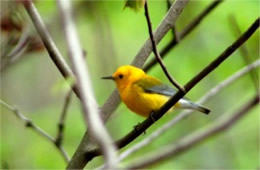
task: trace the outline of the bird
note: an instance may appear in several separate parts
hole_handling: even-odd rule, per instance
[[[164,84],[158,79],[145,73],[142,69],[136,67],[131,65],[123,65],[118,68],[113,74],[112,76],[101,77],[104,79],[113,80],[116,84],[121,99],[130,110],[141,116],[145,117],[149,117],[153,113],[159,110],[159,109],[178,91],[168,85]],[[209,115],[210,110],[205,107],[195,103],[186,98],[182,98],[169,110],[171,111],[176,108],[185,109],[189,109],[198,111]]]

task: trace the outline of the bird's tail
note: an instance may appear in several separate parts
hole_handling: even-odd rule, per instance
[[[187,100],[182,100],[180,101],[181,105],[181,108],[188,109],[196,110],[203,113],[208,114],[209,114],[210,110],[207,108],[203,106],[192,102]]]

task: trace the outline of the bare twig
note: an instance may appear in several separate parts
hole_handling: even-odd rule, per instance
[[[158,52],[154,38],[152,29],[152,25],[149,14],[148,5],[147,0],[145,2],[144,9],[145,7],[145,14],[148,26],[149,32],[150,37],[151,41],[154,54],[161,67],[169,81],[176,87],[180,90],[183,90],[181,91],[185,92],[184,86],[183,88],[175,79],[174,80],[168,71],[161,58],[160,54]]]
[[[49,135],[49,134],[39,127],[32,122],[31,120],[24,116],[25,115],[16,108],[10,105],[1,100],[0,99],[0,104],[4,106],[9,110],[15,114],[19,119],[25,122],[25,126],[32,129],[34,131],[38,134],[52,143],[53,143],[61,154],[65,161],[65,162],[69,162],[70,159],[67,153],[63,147],[61,146],[57,146],[55,142],[55,139]]]
[[[96,143],[93,142],[93,140],[89,134],[87,130],[86,132],[80,143],[67,168],[71,169],[75,169],[82,168],[86,165],[86,163],[90,161],[95,155],[91,154],[93,153],[91,152],[96,150]],[[157,44],[158,43],[174,25],[178,17],[181,13],[188,1],[186,0],[176,0],[162,21],[157,29],[154,34],[154,38]],[[113,92],[103,106],[102,105],[101,111],[105,121],[107,120],[117,107],[120,102],[120,99],[117,90],[114,90]],[[150,42],[150,38],[149,37],[143,46],[139,51],[132,63],[134,65],[140,67],[142,67],[144,63],[152,51],[152,46]]]
[[[172,158],[186,151],[192,147],[206,140],[210,137],[218,134],[224,131],[225,131],[231,127],[239,120],[244,116],[255,106],[259,103],[259,95],[256,95],[249,101],[243,106],[236,111],[230,116],[223,116],[214,123],[208,127],[205,127],[181,139],[175,143],[164,147],[159,149],[159,151],[157,151],[150,153],[145,156],[143,154],[141,158],[136,158],[136,159],[135,163],[130,163],[130,167],[127,168],[130,169],[140,169],[151,165],[163,160],[165,160],[169,158]]]
[[[139,150],[143,147],[148,145],[150,143],[155,141],[161,135],[181,120],[192,114],[194,112],[191,110],[186,110],[184,111],[183,111],[173,119],[161,127],[143,140],[133,146],[122,153],[121,153],[119,158],[120,160],[121,161],[133,153],[134,153]],[[247,73],[256,68],[260,66],[260,60],[258,60],[253,63],[238,71],[232,75],[222,82],[217,85],[208,92],[195,103],[202,104],[208,101],[214,96],[229,85],[246,74]]]
[[[32,21],[46,48],[49,54],[49,55],[65,79],[72,78],[74,78],[74,76],[71,70],[65,61],[62,56],[51,37],[46,27],[37,10],[32,1],[33,0],[27,0],[23,2],[24,6],[30,17]],[[72,84],[73,87],[72,88],[76,95],[79,97],[79,91],[77,87],[73,85]]]
[[[212,62],[199,73],[184,86],[187,92],[191,90],[197,83],[205,77],[222,63],[226,59],[252,35],[259,27],[259,17],[249,28],[245,33],[241,36],[230,46],[223,52]],[[167,103],[163,106],[156,112],[153,115],[154,120],[148,119],[150,118],[147,119],[139,125],[138,124],[138,128],[132,131],[127,135],[121,139],[116,142],[119,148],[123,147],[132,141],[136,138],[141,134],[156,121],[160,118],[181,98],[186,94],[184,92],[179,90],[174,96],[169,99]]]
[[[116,149],[112,142],[112,140],[107,132],[99,114],[99,112],[96,101],[95,101],[91,85],[89,76],[82,52],[77,33],[72,17],[71,5],[69,1],[58,0],[58,4],[60,11],[61,18],[63,25],[66,40],[70,58],[74,69],[77,80],[77,84],[79,88],[82,101],[82,107],[86,117],[87,121],[91,134],[100,147],[104,155],[106,162],[108,166],[107,168],[111,168],[116,167],[116,157],[117,159]]]
[[[167,53],[177,45],[178,45],[179,42],[180,41],[184,38],[197,27],[202,20],[214,9],[222,2],[224,1],[222,0],[215,0],[204,10],[195,18],[179,33],[178,34],[179,41],[175,40],[177,39],[176,38],[171,41],[161,50],[160,54],[162,57],[162,58],[166,56]],[[146,64],[143,68],[144,71],[147,71],[151,69],[157,62],[156,58],[153,58],[151,61]]]
[[[158,44],[170,29],[175,26],[176,21],[178,17],[181,13],[184,8],[188,2],[188,0],[176,0],[171,7],[164,18],[163,19],[156,30],[153,35],[155,43]],[[142,67],[144,63],[152,52],[153,50],[151,42],[149,37],[143,46],[139,51],[135,58],[132,62],[132,64],[138,67]]]
[[[251,26],[232,44],[224,51],[212,62],[207,66],[199,73],[194,77],[184,86],[187,92],[189,92],[194,86],[211,72],[214,70],[224,61],[245,42],[248,40],[259,27],[260,22],[259,24],[260,19],[258,17]],[[116,142],[116,144],[118,148],[122,148],[127,145],[134,140],[143,133],[153,124],[159,119],[174,105],[178,102],[178,100],[182,98],[186,93],[182,92],[184,91],[179,90],[175,95],[168,100],[167,103],[162,106],[158,111],[153,113],[153,119],[149,118],[148,118],[141,123],[136,126],[139,126],[130,132],[125,136]],[[93,150],[89,153],[87,154],[91,155],[90,159],[100,154],[100,150]]]
[[[177,19],[188,2],[188,0],[176,0],[171,7],[163,19],[154,33],[153,36],[156,44],[158,44],[170,29],[174,26]],[[137,67],[142,67],[145,62],[151,53],[152,53],[153,49],[151,42],[150,37],[149,37],[139,51],[135,57],[131,64],[136,66]],[[111,115],[116,108],[120,102],[119,94],[118,93],[116,89],[110,96],[108,100],[106,102],[101,109],[101,110],[104,115],[105,121]]]
[[[237,22],[237,21],[234,15],[230,15],[230,23],[231,21],[233,28],[232,26],[232,31],[234,34],[234,36],[238,36],[242,34]],[[242,55],[242,57],[246,65],[247,65],[251,63],[251,58],[248,51],[246,47],[246,45],[242,45],[240,49],[240,51]],[[250,73],[251,78],[257,91],[259,90],[259,81],[257,73],[255,70],[252,70]]]
[[[64,126],[64,122],[66,117],[68,108],[71,101],[72,96],[72,92],[74,92],[70,89],[67,93],[65,97],[65,100],[64,105],[63,105],[61,114],[60,119],[58,125],[58,130],[57,135],[55,141],[57,146],[58,146],[62,145],[63,139]]]

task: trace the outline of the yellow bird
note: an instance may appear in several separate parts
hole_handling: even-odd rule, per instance
[[[120,67],[116,70],[112,76],[102,77],[102,79],[110,79],[115,81],[118,90],[121,98],[128,108],[134,112],[142,116],[147,117],[153,112],[159,110],[168,100],[172,96],[176,93],[176,90],[164,84],[159,80],[154,77],[147,75],[143,70],[133,66],[126,65]],[[175,108],[190,109],[199,111],[203,113],[208,114],[210,110],[200,105],[196,104],[185,98],[181,98],[171,109]]]

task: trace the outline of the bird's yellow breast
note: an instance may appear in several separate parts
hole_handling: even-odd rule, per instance
[[[129,109],[138,114],[145,117],[148,117],[151,112],[154,111],[158,110],[162,105],[166,103],[169,98],[169,97],[162,95],[158,94],[154,94],[145,92],[142,88],[137,85],[131,85],[119,90],[121,98],[125,104],[126,104]]]

